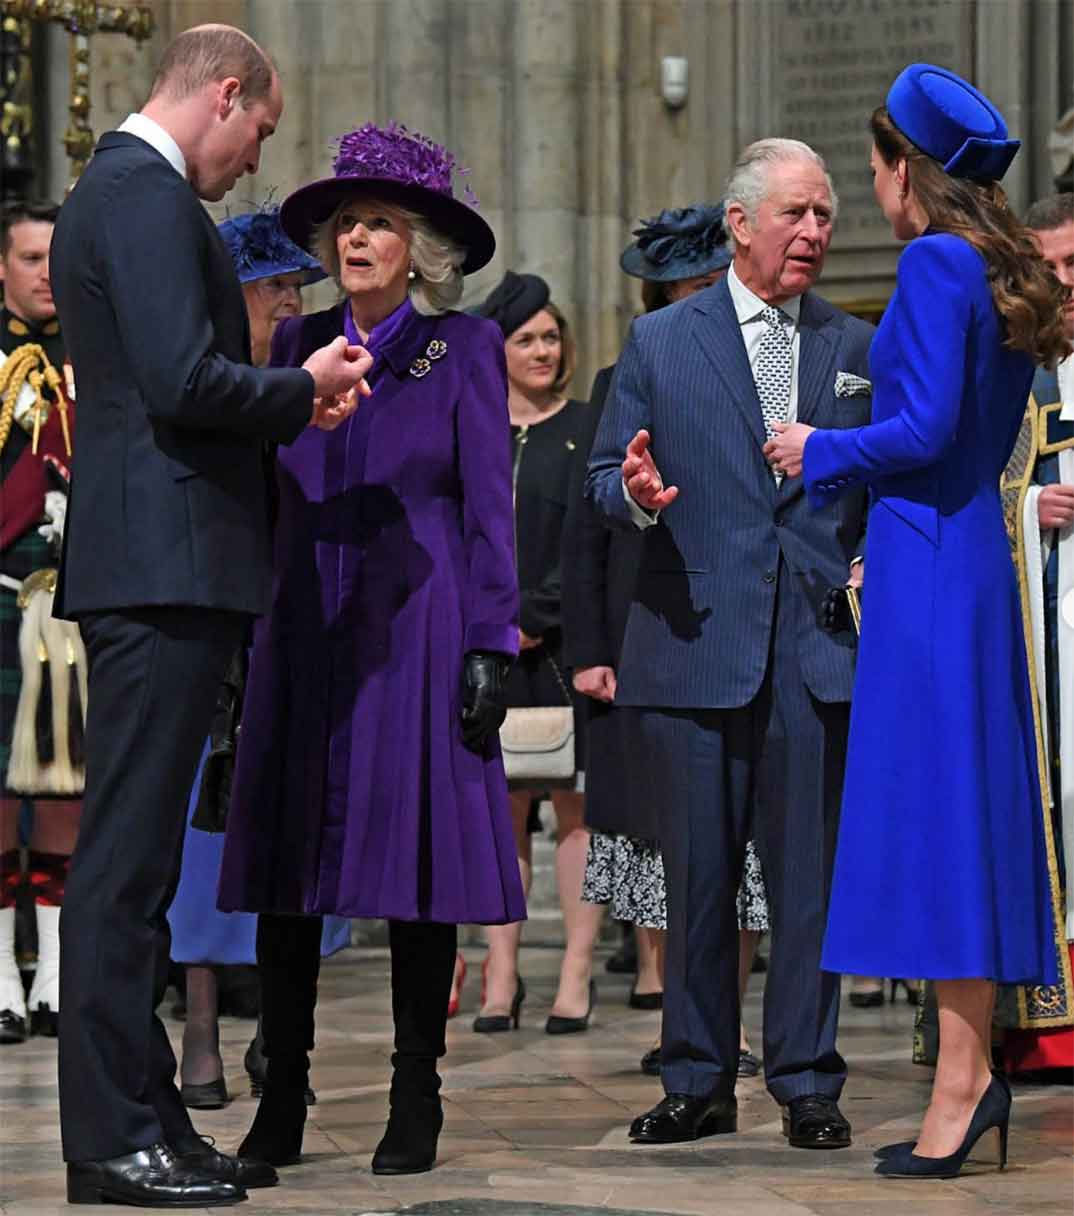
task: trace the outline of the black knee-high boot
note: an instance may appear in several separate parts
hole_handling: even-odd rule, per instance
[[[267,1061],[263,1090],[253,1125],[237,1151],[240,1158],[255,1158],[281,1167],[299,1161],[307,1109],[306,1098],[309,1070],[309,1055],[314,1043],[314,1016],[320,960],[322,918],[260,914],[257,922],[257,954],[262,1002],[263,1051]]]
[[[389,1122],[371,1163],[374,1174],[401,1174],[428,1171],[435,1163],[438,1138],[443,1121],[436,1061],[446,1053],[445,1036],[448,1004],[455,962],[457,927],[453,925],[391,921],[390,926],[392,969],[392,996],[395,1036]]]

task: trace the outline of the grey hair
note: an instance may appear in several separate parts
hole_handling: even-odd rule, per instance
[[[430,316],[440,315],[457,305],[463,293],[463,274],[461,269],[466,257],[466,249],[457,242],[441,233],[421,214],[374,197],[362,197],[365,204],[374,204],[405,221],[410,230],[410,255],[416,275],[408,290],[416,312]],[[340,267],[336,236],[336,227],[340,212],[353,201],[347,198],[325,220],[313,226],[309,249],[329,274],[340,284]]]
[[[741,153],[732,171],[726,187],[724,200],[725,210],[733,204],[740,206],[751,223],[755,220],[759,206],[768,195],[770,170],[774,164],[800,160],[812,161],[824,172],[830,196],[833,222],[838,212],[838,199],[827,167],[822,157],[806,143],[793,139],[772,137],[759,140],[747,146]]]

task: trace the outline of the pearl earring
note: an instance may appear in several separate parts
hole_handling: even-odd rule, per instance
[[[415,270],[412,265],[408,273],[408,280],[412,282],[417,279],[417,275]]]

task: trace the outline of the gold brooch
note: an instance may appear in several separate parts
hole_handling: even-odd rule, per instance
[[[446,355],[448,347],[446,341],[439,339],[434,339],[429,344],[426,351],[426,356],[431,360],[438,360]]]
[[[416,378],[421,378],[428,374],[432,366],[428,358],[417,358],[411,364],[409,370],[410,374]]]

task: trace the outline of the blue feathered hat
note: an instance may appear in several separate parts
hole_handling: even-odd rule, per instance
[[[267,205],[255,211],[230,217],[218,225],[218,230],[227,247],[240,280],[243,284],[272,276],[300,272],[304,274],[304,286],[328,277],[316,260],[287,237],[280,223],[278,206]]]
[[[1008,128],[1000,112],[979,90],[950,70],[930,64],[914,63],[904,69],[891,86],[886,103],[888,112],[896,127],[919,148],[939,162],[950,176],[987,182],[1001,180],[1020,148],[1020,141],[1008,138]]]
[[[620,264],[623,271],[632,276],[652,281],[665,282],[700,276],[729,266],[734,258],[725,225],[723,204],[695,204],[680,209],[666,209],[655,217],[643,221],[633,234],[636,239],[622,254]]]

